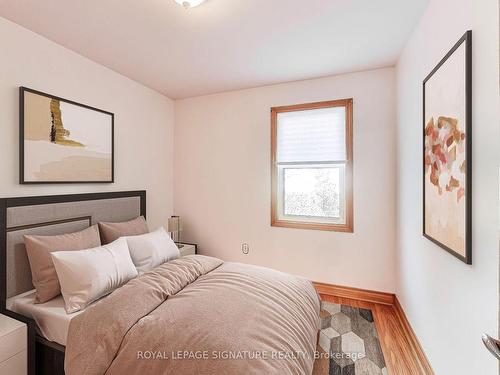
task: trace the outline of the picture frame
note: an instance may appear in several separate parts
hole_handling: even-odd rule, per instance
[[[423,236],[467,264],[472,264],[472,32],[468,30],[423,81]]]
[[[19,152],[20,156],[19,177],[20,184],[64,184],[87,183],[114,183],[114,114],[110,112],[43,92],[21,86],[19,90]]]

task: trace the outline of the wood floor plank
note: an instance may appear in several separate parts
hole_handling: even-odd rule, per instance
[[[389,373],[393,375],[412,375],[423,374],[421,370],[418,362],[410,348],[411,348],[410,342],[402,326],[393,306],[375,305],[375,320],[385,358]]]

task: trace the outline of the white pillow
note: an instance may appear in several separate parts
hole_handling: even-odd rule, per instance
[[[123,237],[109,244],[90,249],[74,251],[60,251],[52,252],[51,256],[56,270],[65,304],[67,313],[72,313],[81,310],[94,301],[111,292],[131,279],[137,276],[137,271],[130,257],[127,241]]]
[[[181,255],[177,246],[170,237],[163,227],[156,230],[156,231],[141,235],[124,237],[127,241],[132,260],[140,274],[148,271],[170,260],[176,259]]]

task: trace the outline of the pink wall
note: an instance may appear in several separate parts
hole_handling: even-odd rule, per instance
[[[174,108],[173,101],[146,87],[11,22],[0,17],[0,44],[2,48],[0,63],[0,180],[0,197],[12,196],[68,194],[73,193],[144,189],[148,190],[148,221],[153,228],[165,223],[173,208],[173,134]],[[18,105],[19,97],[18,88],[22,85],[113,112],[115,117],[115,184],[33,185],[19,185],[18,165],[19,161],[18,146]]]
[[[397,63],[398,132],[398,176],[397,180],[398,200],[398,225],[397,294],[436,374],[479,374],[483,375],[498,374],[498,362],[484,349],[480,335],[485,331],[496,336],[498,330],[499,270],[498,213],[499,208],[498,195],[499,125],[499,79],[498,48],[499,44],[498,1],[446,0],[432,0]],[[426,239],[422,235],[422,81],[467,29],[473,31],[473,102],[472,144],[473,211],[472,218],[473,266],[466,265]]]
[[[324,282],[393,292],[395,288],[395,85],[394,69],[389,68],[199,97],[175,102],[174,159],[174,209],[184,220],[184,238],[199,243],[202,253],[227,260],[259,264]],[[270,108],[276,106],[354,97],[354,234],[270,227]],[[241,250],[242,241],[250,244],[250,254],[244,255]]]

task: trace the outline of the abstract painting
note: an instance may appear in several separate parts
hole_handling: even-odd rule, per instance
[[[471,265],[471,119],[471,81],[472,73],[471,66],[472,46],[471,33],[469,30],[455,45],[423,82],[424,127],[423,144],[424,151],[423,216],[423,232],[424,236],[466,263]]]
[[[41,183],[92,183],[105,182],[109,183],[114,181],[114,166],[113,137],[114,117],[113,113],[108,112],[27,88],[20,87],[20,184]]]

